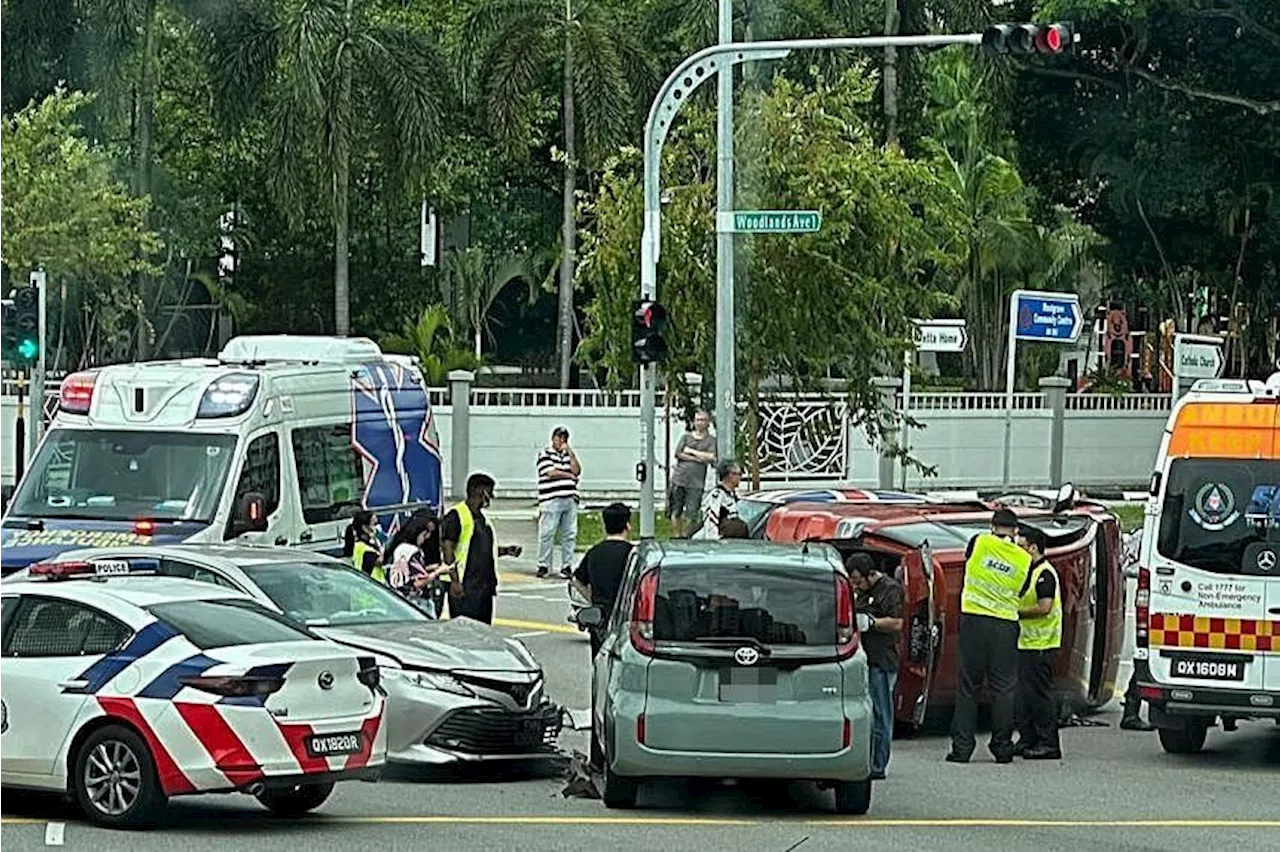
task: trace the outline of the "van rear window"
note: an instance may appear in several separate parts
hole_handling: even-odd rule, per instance
[[[1280,460],[1255,460],[1185,458],[1173,460],[1169,468],[1156,549],[1162,556],[1193,568],[1224,574],[1251,573],[1255,557],[1250,545],[1267,541],[1280,541]]]
[[[747,638],[769,645],[829,646],[836,643],[836,605],[833,573],[812,570],[788,573],[736,564],[686,566],[664,564],[660,570],[654,621],[655,641],[691,642],[720,639]]]

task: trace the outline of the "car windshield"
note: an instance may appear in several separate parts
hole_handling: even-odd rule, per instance
[[[299,562],[241,565],[242,569],[258,588],[292,620],[311,626],[339,626],[427,620],[424,614],[390,589],[360,572],[342,565]]]
[[[201,650],[239,645],[314,640],[318,637],[298,628],[259,604],[249,600],[194,600],[154,605],[146,608],[157,618],[175,629]]]
[[[933,550],[962,549],[966,547],[969,539],[964,533],[956,528],[944,524],[929,522],[919,522],[905,525],[886,525],[876,531],[877,535],[905,544],[913,548],[919,548],[927,541]]]
[[[1170,464],[1156,545],[1160,555],[1187,566],[1217,573],[1242,573],[1246,566],[1249,545],[1265,541],[1280,542],[1280,461],[1188,458],[1175,460]]]
[[[664,565],[660,568],[654,619],[655,641],[694,642],[721,639],[752,639],[768,645],[834,645],[836,641],[836,608],[834,574],[811,570],[785,572],[742,565]]]
[[[753,528],[758,520],[771,508],[778,504],[758,500],[744,499],[738,502],[737,509],[740,519],[745,522],[749,529]]]
[[[234,453],[237,436],[170,432],[64,429],[51,430],[14,497],[11,511],[14,516],[98,520],[131,520],[139,517],[158,520],[210,522],[215,514]]]

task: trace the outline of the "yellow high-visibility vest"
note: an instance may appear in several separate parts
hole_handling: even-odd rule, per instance
[[[385,569],[378,558],[381,554],[376,547],[364,541],[357,541],[354,546],[352,557],[352,564],[357,570],[364,571],[365,554],[372,552],[375,556],[375,560],[371,575],[378,582],[385,584]]]
[[[1022,598],[1021,609],[1031,609],[1039,602],[1035,587],[1040,576],[1047,571],[1055,578],[1055,588],[1052,607],[1048,614],[1033,618],[1024,618],[1020,620],[1020,633],[1018,646],[1020,650],[1051,650],[1059,648],[1061,644],[1062,621],[1061,588],[1056,571],[1047,561],[1043,561],[1033,569],[1028,590]]]
[[[961,612],[1018,622],[1020,598],[1030,568],[1031,556],[1015,543],[990,533],[981,533],[975,540],[971,555],[966,562],[961,601]]]
[[[475,520],[470,509],[463,500],[453,507],[458,513],[461,524],[461,530],[458,541],[455,546],[455,558],[460,583],[464,578],[471,539],[475,529]],[[494,560],[496,565],[498,554],[496,531],[491,520],[486,518],[492,538]]]

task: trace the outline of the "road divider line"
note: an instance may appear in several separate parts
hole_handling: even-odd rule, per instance
[[[541,631],[571,635],[578,635],[583,632],[575,627],[565,624],[557,624],[544,622],[515,619],[495,618],[493,622],[493,626],[520,629],[528,631]]]

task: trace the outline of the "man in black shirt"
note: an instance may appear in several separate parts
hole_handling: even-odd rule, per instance
[[[573,576],[573,580],[578,590],[602,611],[603,615],[602,629],[589,631],[593,660],[600,647],[600,636],[612,613],[632,547],[628,538],[631,528],[631,511],[624,503],[613,503],[604,509],[602,514],[606,538],[592,547],[582,559]]]
[[[1019,736],[1014,753],[1026,759],[1061,759],[1057,707],[1054,690],[1054,662],[1061,644],[1061,602],[1056,571],[1046,560],[1047,537],[1043,530],[1025,526],[1020,532],[1020,544],[1032,557],[1020,611],[1021,634],[1019,643],[1017,701],[1015,718]]]
[[[878,570],[869,554],[860,552],[849,555],[845,564],[857,594],[857,609],[863,646],[867,656],[873,709],[872,780],[883,779],[889,762],[894,720],[893,703],[897,677],[899,654],[898,644],[904,621],[904,595],[901,585],[893,578]]]
[[[520,556],[522,548],[518,546],[496,547],[493,529],[483,512],[491,503],[496,482],[485,474],[474,474],[468,479],[466,500],[452,508],[443,518],[440,527],[442,561],[451,568],[449,608],[451,618],[466,617],[492,625],[495,596],[497,592],[496,556]],[[460,572],[457,564],[460,554],[464,561]]]

